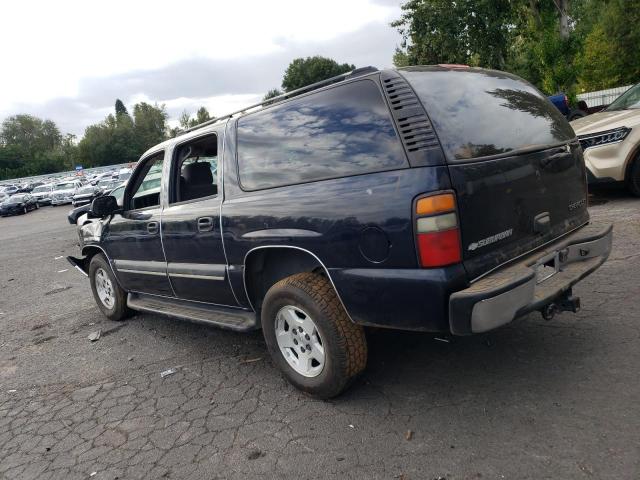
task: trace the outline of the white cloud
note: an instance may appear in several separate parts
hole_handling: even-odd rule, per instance
[[[269,88],[278,86],[284,69],[293,57],[321,54],[361,66],[369,64],[388,67],[399,37],[388,23],[400,15],[399,0],[324,0],[320,3],[297,0],[236,0],[232,2],[185,0],[179,2],[115,0],[98,3],[84,0],[52,1],[21,0],[4,4],[0,42],[5,68],[0,79],[0,118],[22,112],[44,115],[58,122],[62,130],[81,134],[87,124],[101,119],[117,97],[130,104],[140,97],[168,105],[171,116],[180,102],[187,106],[210,102],[212,112],[219,113],[242,107],[241,102],[257,100]]]

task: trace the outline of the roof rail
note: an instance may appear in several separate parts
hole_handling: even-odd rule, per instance
[[[199,129],[217,122],[224,119],[230,118],[239,114],[243,114],[250,110],[265,106],[274,104],[292,97],[305,93],[336,83],[356,77],[372,73],[379,71],[376,67],[370,66],[355,69],[351,71],[308,85],[260,102],[222,116],[214,118],[182,131],[176,136],[180,136],[192,131]]]

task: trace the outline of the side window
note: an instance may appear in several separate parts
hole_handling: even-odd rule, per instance
[[[338,86],[302,97],[246,116],[238,120],[237,137],[240,182],[244,190],[254,190],[360,174],[403,168],[408,166],[403,149],[394,129],[387,106],[375,81],[366,79]]]
[[[164,155],[162,152],[145,161],[143,166],[134,180],[130,198],[130,209],[136,209],[154,207],[160,205],[160,191],[162,171],[162,167]]]
[[[218,159],[217,152],[217,136],[212,134],[178,146],[175,150],[172,167],[172,177],[170,203],[192,200],[217,195],[218,191],[217,178]]]

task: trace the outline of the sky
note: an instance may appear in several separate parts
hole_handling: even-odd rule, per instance
[[[173,126],[184,109],[192,114],[203,104],[214,115],[221,115],[259,101],[268,89],[280,86],[284,70],[293,58],[321,55],[359,67],[372,65],[383,68],[392,66],[392,55],[402,39],[390,23],[401,16],[400,0],[284,0],[180,1],[112,0],[105,2],[65,0],[55,1],[20,0],[3,3],[0,33],[0,51],[3,67],[0,77],[0,120],[19,113],[26,113],[55,121],[62,132],[81,136],[88,125],[101,121],[113,108],[116,98],[120,98],[129,109],[138,101],[165,104]]]

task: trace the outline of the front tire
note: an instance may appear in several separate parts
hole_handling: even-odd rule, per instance
[[[126,318],[130,312],[126,304],[127,293],[118,285],[112,270],[103,254],[96,254],[91,260],[89,270],[89,275],[92,292],[97,305],[104,315],[111,320],[116,321],[120,321]]]
[[[262,307],[262,327],[265,340],[273,361],[295,387],[316,398],[325,399],[339,395],[366,366],[367,356],[367,346],[363,328],[351,322],[329,280],[324,276],[313,273],[300,273],[286,278],[272,286],[266,294]]]
[[[640,197],[640,156],[636,157],[628,171],[628,175],[626,179],[626,186],[629,191],[634,195]]]

